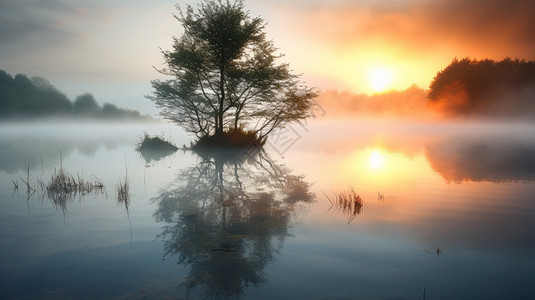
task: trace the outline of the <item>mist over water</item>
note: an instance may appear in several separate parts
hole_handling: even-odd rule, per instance
[[[535,299],[535,78],[534,0],[364,1],[182,1],[174,6],[166,1],[0,1],[0,299],[501,299]],[[146,114],[156,113],[176,124],[169,124]]]
[[[251,152],[235,157],[202,157],[190,151],[179,151],[156,160],[147,160],[134,148],[144,132],[161,135],[178,146],[188,145],[193,138],[171,124],[2,124],[0,131],[2,153],[0,160],[0,250],[2,297],[69,298],[85,296],[97,298],[131,297],[136,299],[174,297],[206,298],[283,299],[319,297],[421,298],[423,291],[432,299],[477,298],[530,297],[535,259],[534,227],[535,132],[531,123],[453,122],[421,122],[370,119],[350,122],[325,118],[275,134],[268,140],[260,157]],[[60,205],[38,186],[39,179],[46,185],[59,169],[86,180],[98,179],[105,185],[102,193],[79,194]],[[126,178],[129,184],[128,205],[118,201],[116,186]],[[348,190],[362,201],[359,210],[343,208],[350,204]],[[24,181],[27,177],[35,192],[28,193]]]
[[[169,136],[187,140],[186,134],[178,128],[160,122],[142,123],[87,122],[77,123],[70,121],[49,120],[44,122],[2,123],[0,127],[0,145],[3,151],[0,161],[0,169],[8,173],[14,173],[28,165],[33,169],[39,169],[56,165],[59,161],[60,157],[67,158],[75,152],[90,157],[94,156],[99,150],[114,150],[124,146],[134,147],[145,132],[152,134],[160,134],[163,130],[168,131]]]

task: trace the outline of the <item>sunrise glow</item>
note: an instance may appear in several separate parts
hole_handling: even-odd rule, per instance
[[[393,75],[392,71],[386,68],[374,68],[368,75],[369,84],[371,88],[375,93],[382,92],[388,90],[393,80]]]
[[[370,155],[368,161],[370,168],[374,169],[378,169],[382,167],[384,162],[384,161],[382,153],[378,150],[373,150]]]

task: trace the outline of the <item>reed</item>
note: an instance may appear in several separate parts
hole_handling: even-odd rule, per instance
[[[330,202],[331,206],[327,212],[334,208],[335,210],[339,211],[348,216],[348,223],[351,223],[357,215],[361,214],[363,206],[363,201],[361,197],[356,193],[354,189],[350,186],[347,191],[343,191],[339,193],[334,193],[335,195],[334,199],[331,199],[328,195],[324,193],[324,194]]]
[[[382,192],[381,194],[378,190],[378,197],[377,197],[379,201],[384,201],[385,197],[385,196]]]
[[[30,175],[29,164],[27,167],[27,173],[26,180],[20,176],[19,177],[26,186],[27,187],[27,191],[28,195],[30,192],[35,192],[35,190],[30,184]],[[18,183],[16,184],[16,188],[18,188]],[[15,182],[11,181],[15,184]],[[18,182],[18,180],[16,181]]]
[[[126,155],[125,157],[125,175],[124,180],[120,180],[116,185],[116,200],[119,205],[124,205],[126,210],[130,231],[130,244],[132,248],[133,238],[132,227],[129,213],[130,195],[130,187],[128,177],[128,169],[126,161]]]
[[[123,204],[124,204],[127,210],[128,210],[129,203],[130,199],[129,184],[127,177],[125,180],[120,180],[116,185],[116,198],[118,203]]]
[[[12,178],[11,180],[14,186],[14,190],[18,190],[19,189],[18,180],[17,178],[17,181],[14,181]]]
[[[53,174],[50,181],[46,186],[46,192],[48,197],[57,205],[61,207],[66,207],[66,203],[74,199],[77,195],[84,196],[93,193],[103,193],[104,185],[98,178],[94,177],[88,181],[78,174],[77,177],[72,176],[61,167],[58,171]]]
[[[28,206],[28,214],[30,209],[29,201],[32,196],[37,193],[41,195],[41,201],[46,197],[51,201],[55,208],[63,211],[65,227],[66,225],[66,213],[68,204],[72,202],[78,194],[81,200],[82,197],[92,193],[105,193],[104,188],[104,184],[95,176],[88,180],[79,175],[75,177],[71,175],[63,169],[62,158],[60,154],[60,166],[59,171],[55,170],[49,182],[45,183],[41,177],[36,177],[30,174],[30,170],[29,165],[25,166],[26,171],[25,178],[20,176],[16,181],[12,179],[13,186],[15,191],[19,189],[19,178],[26,187],[26,191]],[[40,173],[44,174],[44,168]]]
[[[126,155],[124,159],[125,161],[125,175],[124,180],[119,180],[119,181],[116,185],[116,198],[118,203],[120,204],[124,204],[126,209],[128,211],[130,199],[130,190],[128,176],[128,168],[126,160]]]

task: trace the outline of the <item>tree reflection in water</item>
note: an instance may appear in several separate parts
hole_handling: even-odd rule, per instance
[[[230,155],[223,153],[201,156],[197,165],[180,171],[176,183],[163,190],[154,200],[158,207],[154,215],[157,221],[167,223],[160,237],[164,239],[164,257],[177,255],[179,264],[190,264],[191,270],[183,284],[187,287],[188,293],[197,287],[202,287],[203,297],[225,298],[242,296],[249,285],[256,286],[265,281],[264,267],[274,259],[274,254],[279,252],[285,239],[288,235],[290,219],[296,208],[314,201],[314,196],[309,190],[310,185],[300,176],[292,175],[289,169],[275,163],[262,151],[256,151],[251,155]]]

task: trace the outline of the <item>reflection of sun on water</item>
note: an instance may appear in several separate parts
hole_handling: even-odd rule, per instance
[[[392,198],[413,197],[416,190],[414,184],[428,185],[443,181],[430,167],[424,152],[416,152],[411,155],[396,151],[375,142],[368,147],[360,147],[349,153],[338,156],[335,164],[321,165],[317,171],[317,176],[327,183],[337,191],[341,191],[352,185],[359,195],[364,199],[365,205],[380,202],[370,201],[382,194]]]
[[[371,168],[372,169],[377,170],[381,168],[383,166],[384,160],[382,153],[379,150],[375,149],[374,151],[373,149],[369,157],[369,165]]]

